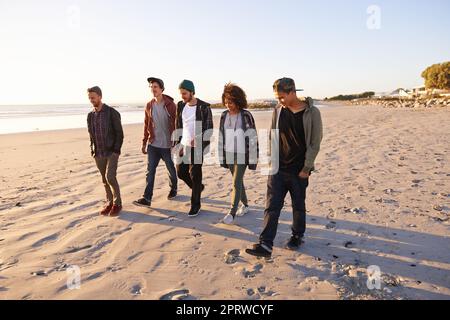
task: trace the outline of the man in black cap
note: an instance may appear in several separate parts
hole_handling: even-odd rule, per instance
[[[321,115],[319,109],[315,107],[312,98],[307,98],[302,100],[298,98],[296,92],[302,90],[296,89],[294,80],[287,78],[283,78],[276,81],[273,86],[274,93],[279,102],[273,113],[271,133],[275,132],[275,136],[271,134],[271,162],[278,162],[278,169],[268,177],[267,202],[264,217],[264,226],[258,243],[245,251],[249,254],[260,257],[271,257],[277,230],[279,217],[288,191],[291,196],[293,213],[292,236],[287,245],[287,249],[297,250],[302,242],[306,227],[306,209],[305,204],[306,192],[309,182],[309,177],[314,168],[314,163],[319,151],[323,133]]]
[[[156,171],[159,164],[160,160],[164,161],[169,174],[170,184],[170,191],[168,197],[169,201],[177,196],[177,176],[175,166],[171,156],[172,140],[172,135],[175,130],[176,106],[173,98],[163,93],[165,89],[163,80],[152,77],[147,79],[154,97],[148,104],[145,111],[144,130],[144,134],[142,148],[142,153],[148,155],[148,164],[146,180],[146,187],[142,198],[133,203],[138,206],[150,207],[153,195],[154,183]]]
[[[184,80],[179,86],[180,93],[183,101],[179,102],[177,108],[176,124],[177,132],[179,136],[177,149],[181,158],[177,165],[178,177],[182,180],[192,189],[191,202],[191,208],[188,214],[189,217],[194,217],[199,214],[201,207],[201,193],[204,188],[202,181],[202,172],[203,156],[208,151],[213,128],[213,121],[211,109],[209,104],[195,97],[195,88],[193,82],[189,80]]]

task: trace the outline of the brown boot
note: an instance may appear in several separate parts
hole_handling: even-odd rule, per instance
[[[113,207],[113,206],[114,205],[110,204],[106,206],[105,206],[100,213],[100,215],[107,216],[108,216],[110,212]]]
[[[122,209],[122,206],[113,205],[110,212],[109,211],[109,216],[111,217],[115,217],[119,216],[120,213]]]

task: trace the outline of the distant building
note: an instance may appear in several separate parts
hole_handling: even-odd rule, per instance
[[[412,98],[413,95],[411,91],[410,90],[406,90],[402,88],[400,88],[396,90],[389,94],[389,97],[396,98]]]
[[[414,96],[418,97],[419,96],[423,96],[428,95],[428,91],[425,86],[420,86],[412,88],[413,97]]]
[[[436,89],[426,89],[426,87],[424,86],[420,86],[413,88],[412,91],[414,97],[420,97],[430,95],[450,96],[450,90]]]
[[[419,86],[411,89],[406,89],[400,88],[394,91],[390,92],[379,92],[374,95],[374,99],[394,98],[401,99],[410,99],[423,97],[431,95],[438,95],[447,97],[450,96],[450,90],[428,89],[424,86]]]

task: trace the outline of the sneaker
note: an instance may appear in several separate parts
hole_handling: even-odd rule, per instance
[[[265,248],[267,247],[260,244],[254,244],[252,248],[246,249],[246,253],[253,256],[260,257],[270,258],[272,254],[272,252]]]
[[[237,216],[241,217],[247,214],[248,212],[249,214],[249,206],[241,205],[241,206],[238,210],[236,214]]]
[[[235,219],[235,217],[230,213],[229,213],[224,217],[223,222],[224,224],[229,225],[233,224],[233,223]]]
[[[122,206],[114,205],[113,206],[109,214],[110,217],[115,217],[119,216],[119,215],[122,210]]]
[[[113,206],[114,205],[110,204],[106,206],[101,210],[103,211],[100,211],[100,215],[107,216],[108,216]]]
[[[142,198],[138,200],[133,202],[133,204],[137,206],[144,207],[148,208],[151,207],[151,201],[146,200],[145,198]]]
[[[294,236],[292,236],[286,246],[289,250],[293,250],[294,251],[298,249],[302,243],[302,237]]]
[[[202,207],[197,207],[199,208],[191,208],[190,212],[188,214],[189,217],[195,217],[199,215],[201,208]]]
[[[177,195],[177,191],[175,190],[171,190],[167,198],[169,200],[170,200],[174,199]]]

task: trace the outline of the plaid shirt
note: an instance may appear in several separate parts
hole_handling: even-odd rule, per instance
[[[94,112],[93,126],[94,136],[96,148],[96,157],[97,157],[101,158],[110,156],[110,153],[106,151],[106,136],[105,138],[106,130],[106,121],[105,112],[103,108],[100,112]]]

